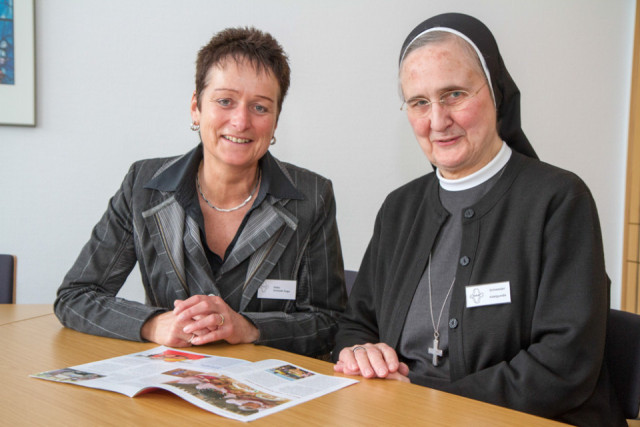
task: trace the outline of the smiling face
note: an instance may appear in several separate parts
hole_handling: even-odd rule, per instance
[[[254,168],[258,161],[267,151],[277,125],[279,85],[272,73],[259,72],[247,61],[227,60],[209,69],[206,86],[201,95],[200,104],[194,92],[191,102],[191,114],[193,122],[200,125],[200,133],[204,148],[205,166],[211,165],[215,168]]]
[[[433,101],[429,114],[422,116],[408,114],[409,120],[420,146],[430,162],[438,168],[443,176],[448,179],[458,179],[474,173],[491,161],[501,148],[502,142],[497,132],[495,107],[485,77],[477,63],[461,45],[462,40],[449,39],[445,41],[428,44],[411,52],[403,61],[400,76],[402,91],[405,100],[424,98]],[[478,94],[469,99],[458,111],[450,111],[437,102],[443,93],[453,90],[462,90]]]

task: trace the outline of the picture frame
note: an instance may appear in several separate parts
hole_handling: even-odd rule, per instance
[[[0,0],[0,125],[25,126],[36,126],[35,79],[35,0]]]

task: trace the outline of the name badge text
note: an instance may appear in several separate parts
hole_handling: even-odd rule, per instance
[[[491,305],[504,304],[511,303],[510,292],[510,284],[509,280],[504,282],[500,282],[487,284],[482,284],[466,286],[466,307],[470,308]]]
[[[270,299],[295,300],[297,283],[295,280],[276,280],[266,279],[258,290],[257,298]]]

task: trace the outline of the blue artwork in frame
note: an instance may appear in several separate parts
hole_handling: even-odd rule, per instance
[[[35,90],[35,0],[0,0],[0,125],[21,126],[36,126]]]
[[[0,84],[11,85],[15,84],[14,35],[13,4],[13,0],[0,0]]]

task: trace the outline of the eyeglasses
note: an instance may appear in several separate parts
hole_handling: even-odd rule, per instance
[[[448,91],[441,94],[437,102],[445,109],[448,111],[457,111],[463,109],[467,101],[468,101],[478,94],[480,91],[486,84],[486,82],[475,91],[471,93],[460,89]],[[408,101],[404,101],[400,109],[415,117],[424,117],[430,114],[431,110],[431,105],[435,102],[424,98],[419,97],[417,98],[413,98]]]

